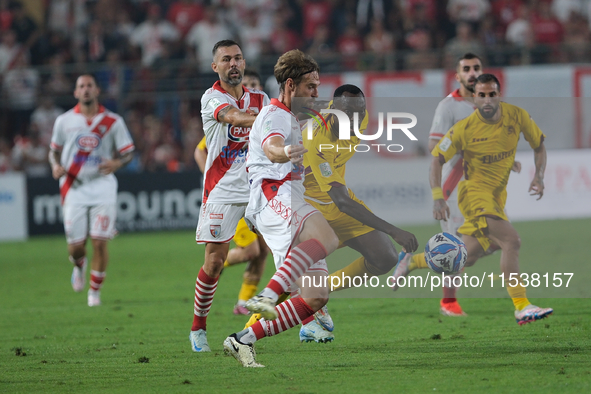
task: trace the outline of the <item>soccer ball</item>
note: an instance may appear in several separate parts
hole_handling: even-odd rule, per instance
[[[445,232],[434,235],[427,243],[425,250],[425,256],[427,263],[431,269],[437,273],[453,274],[459,272],[464,266],[466,262],[467,256],[466,248],[463,242],[455,236]]]

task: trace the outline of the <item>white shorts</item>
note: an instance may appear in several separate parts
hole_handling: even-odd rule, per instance
[[[459,208],[457,199],[448,199],[446,202],[449,208],[450,212],[450,217],[445,221],[440,221],[441,227],[443,232],[449,233],[453,235],[461,237],[461,234],[458,233],[459,228],[464,224],[464,218]],[[450,195],[453,197],[456,191]],[[457,197],[457,193],[455,196]]]
[[[263,210],[251,216],[244,218],[262,235],[273,254],[275,265],[277,269],[282,265],[291,248],[293,241],[300,233],[307,218],[316,213],[321,214],[314,207],[303,200],[293,200],[290,195],[285,194],[277,196],[270,200]],[[326,261],[323,259],[310,266],[309,270],[319,270],[328,273]]]
[[[234,236],[238,222],[244,215],[246,209],[247,203],[233,204],[217,204],[208,203],[202,204],[200,216],[196,231],[196,239],[197,243],[227,243],[231,241]]]
[[[68,244],[76,244],[84,242],[89,235],[91,239],[110,240],[115,236],[116,232],[115,227],[117,208],[115,204],[106,204],[94,206],[86,206],[65,204],[63,207],[64,227]]]

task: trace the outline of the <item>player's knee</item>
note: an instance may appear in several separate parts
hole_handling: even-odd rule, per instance
[[[506,250],[515,251],[519,251],[521,246],[521,240],[519,236],[518,235],[511,238],[503,243],[502,248],[504,247]]]
[[[372,250],[369,256],[365,256],[366,260],[366,265],[369,271],[374,275],[382,275],[391,271],[396,265],[398,261],[398,257],[394,248],[390,248],[383,250]]]
[[[311,309],[315,311],[315,312],[319,310],[328,303],[328,297],[316,297],[314,298],[309,298],[304,301],[308,301],[307,302]]]

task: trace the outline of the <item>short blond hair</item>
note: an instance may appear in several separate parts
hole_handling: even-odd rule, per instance
[[[283,91],[287,80],[291,78],[296,85],[300,83],[304,75],[315,71],[320,73],[320,69],[317,63],[311,56],[306,54],[299,50],[295,49],[283,54],[278,60],[274,68],[274,75],[277,81],[280,85],[280,91]]]

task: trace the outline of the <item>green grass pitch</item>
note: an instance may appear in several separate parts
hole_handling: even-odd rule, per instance
[[[232,314],[244,266],[229,268],[223,273],[209,318],[208,333],[212,354],[193,354],[188,339],[192,316],[192,304],[195,278],[203,260],[203,247],[194,244],[194,231],[121,235],[110,243],[111,260],[102,294],[103,306],[94,308],[86,306],[86,293],[73,293],[69,281],[71,271],[64,236],[35,238],[23,243],[0,243],[0,393],[67,393],[71,392],[138,393],[258,393],[265,392],[322,393],[389,392],[452,393],[591,392],[591,300],[587,298],[531,299],[538,304],[556,309],[551,318],[521,327],[514,322],[511,301],[507,298],[463,298],[462,304],[469,317],[449,318],[438,314],[438,298],[411,298],[402,292],[394,298],[334,298],[329,306],[336,325],[335,342],[328,344],[299,344],[297,328],[257,343],[258,360],[268,367],[261,369],[246,369],[222,352],[222,341],[229,334],[242,328],[246,319]],[[539,269],[574,272],[583,295],[586,286],[591,219],[580,220],[515,223],[522,237],[521,266],[524,273]],[[353,251],[342,249],[328,260],[332,268],[340,268],[356,257]],[[435,225],[407,228],[416,234],[422,245],[439,228]],[[472,269],[499,272],[498,254],[482,260]],[[269,260],[264,283],[274,271]]]

